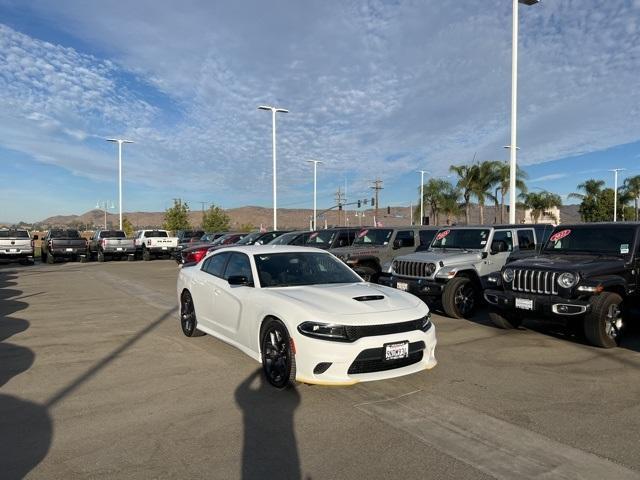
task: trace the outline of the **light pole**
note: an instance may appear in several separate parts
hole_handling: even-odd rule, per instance
[[[324,162],[317,160],[308,160],[306,161],[313,164],[313,226],[312,230],[317,230],[317,213],[316,215],[317,209],[317,165]]]
[[[122,147],[123,143],[135,143],[132,141],[123,139],[111,138],[105,139],[110,142],[114,142],[118,144],[118,173],[119,195],[119,229],[122,230],[123,229],[122,208]]]
[[[422,227],[424,217],[423,213],[424,201],[423,193],[424,183],[424,174],[429,172],[424,170],[420,170],[418,171],[421,175],[420,196],[420,224]]]
[[[518,51],[518,4],[521,3],[529,6],[537,4],[541,0],[513,0],[512,38],[512,87],[511,110],[511,141],[509,146],[510,152],[510,190],[509,201],[510,205],[509,214],[509,224],[515,224],[516,220],[516,175],[517,165],[516,154],[517,150],[516,135],[517,95],[517,73]]]
[[[614,169],[608,170],[614,173],[614,212],[613,221],[617,223],[617,201],[618,179],[618,172],[626,170],[625,168],[618,168]]]
[[[273,231],[277,230],[277,186],[276,163],[276,112],[289,113],[289,110],[263,105],[257,108],[261,110],[270,110],[272,113],[272,146],[273,168]]]

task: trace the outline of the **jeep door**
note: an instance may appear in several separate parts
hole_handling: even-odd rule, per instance
[[[498,229],[494,231],[489,244],[488,255],[484,262],[482,263],[478,273],[481,277],[485,277],[493,272],[500,271],[507,261],[508,257],[512,253],[514,248],[513,233],[512,229]]]
[[[385,258],[380,258],[381,263],[391,260],[394,257],[407,254],[414,252],[416,244],[416,234],[414,230],[397,230],[391,244],[392,248],[391,252],[387,249],[384,253]]]

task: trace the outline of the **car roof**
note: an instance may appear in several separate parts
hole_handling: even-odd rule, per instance
[[[267,244],[265,245],[230,246],[223,249],[217,250],[214,252],[239,252],[251,255],[256,255],[278,253],[307,253],[311,252],[318,253],[322,253],[330,255],[327,251],[319,248],[301,246],[281,245],[271,245]]]
[[[536,228],[546,227],[555,228],[555,226],[550,224],[493,224],[489,225],[463,225],[447,226],[443,226],[437,227],[442,230],[447,229],[488,229],[495,228],[493,229],[516,228],[531,228],[538,227]]]

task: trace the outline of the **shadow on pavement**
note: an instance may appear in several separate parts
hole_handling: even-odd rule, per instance
[[[53,432],[52,421],[45,407],[7,394],[0,393],[0,462],[3,479],[22,479],[44,459],[50,448]],[[6,286],[17,284],[12,281],[16,277],[14,272],[2,271],[0,277],[0,389],[14,377],[28,370],[33,364],[35,356],[31,349],[5,342],[9,338],[28,329],[29,321],[8,316],[27,308],[27,303],[9,299],[21,294],[21,290],[7,289]]]
[[[244,431],[242,461],[242,480],[269,479],[301,479],[301,469],[294,427],[294,413],[300,402],[300,395],[295,388],[277,390],[264,381],[261,369],[257,370],[239,385],[235,392],[235,398],[243,413],[243,423]]]

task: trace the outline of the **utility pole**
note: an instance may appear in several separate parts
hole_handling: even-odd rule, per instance
[[[378,178],[377,179],[373,181],[374,185],[375,186],[369,187],[375,191],[375,207],[374,207],[376,223],[379,221],[378,213],[379,201],[379,191],[383,189],[382,185],[383,181]],[[378,225],[373,225],[376,226]]]
[[[344,202],[344,195],[341,189],[341,187],[338,187],[335,198],[336,199],[336,203],[338,206],[338,226],[341,226],[342,221],[341,220],[341,208]]]
[[[617,206],[618,176],[618,172],[626,170],[627,169],[621,168],[617,168],[615,169],[611,169],[610,171],[614,173],[614,209],[613,222],[617,222]]]

